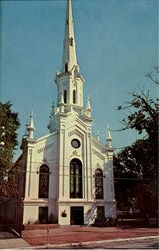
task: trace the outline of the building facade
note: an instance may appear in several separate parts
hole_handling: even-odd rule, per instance
[[[22,201],[23,213],[23,224],[39,222],[43,223],[51,220],[61,225],[85,224],[89,225],[99,218],[116,217],[116,205],[114,193],[113,164],[113,149],[111,143],[111,137],[109,129],[107,129],[107,134],[104,146],[99,139],[92,136],[92,126],[93,122],[90,102],[88,98],[86,108],[83,104],[83,89],[85,82],[83,77],[80,72],[80,68],[77,63],[72,6],[71,0],[67,0],[67,4],[63,53],[62,65],[61,72],[57,73],[55,77],[55,81],[57,88],[57,106],[53,105],[52,108],[48,128],[50,133],[36,140],[34,137],[34,129],[33,114],[31,114],[29,124],[27,124],[27,133],[23,138],[21,147],[23,151],[21,158],[23,169],[19,179],[20,193],[20,197]]]

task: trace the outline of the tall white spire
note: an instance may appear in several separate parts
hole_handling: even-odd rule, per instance
[[[66,72],[71,70],[75,64],[76,65],[77,65],[76,50],[75,44],[74,29],[74,25],[72,11],[72,2],[71,0],[67,0],[66,18],[65,27],[64,47],[63,50],[63,57],[62,68],[62,72]]]
[[[59,106],[61,105],[61,93],[63,93],[63,97],[64,105],[62,104],[64,106],[70,106],[70,109],[65,109],[61,106],[63,110],[67,112],[67,111],[71,109],[71,105],[77,112],[77,109],[80,113],[83,107],[83,90],[84,80],[81,74],[80,73],[80,68],[78,64],[77,63],[76,53],[76,49],[74,33],[74,27],[72,11],[72,0],[67,0],[66,13],[65,31],[64,42],[63,46],[64,46],[63,50],[62,71],[56,74],[55,82],[57,86],[58,107]]]

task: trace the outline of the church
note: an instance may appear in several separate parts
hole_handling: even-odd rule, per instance
[[[113,165],[113,152],[111,135],[108,127],[104,144],[102,144],[98,138],[93,137],[92,132],[93,119],[90,101],[89,98],[85,107],[83,103],[83,92],[85,81],[80,71],[80,67],[77,62],[76,48],[71,0],[67,0],[64,42],[63,45],[63,54],[61,71],[55,74],[55,82],[57,89],[57,105],[52,104],[48,127],[50,133],[38,139],[34,139],[34,128],[33,114],[31,114],[29,122],[27,125],[27,132],[22,141],[21,147],[22,151],[21,160],[23,170],[19,179],[19,194],[22,204],[22,224],[37,223],[46,223],[50,221],[62,225],[90,225],[100,218],[116,218],[116,204],[114,190]]]

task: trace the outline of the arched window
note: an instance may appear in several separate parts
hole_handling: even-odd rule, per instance
[[[68,63],[65,63],[65,72],[68,72]]]
[[[75,158],[71,160],[70,165],[70,198],[82,198],[82,164],[80,160]]]
[[[67,92],[68,91],[64,90],[64,103],[67,103]]]
[[[70,46],[73,46],[73,38],[71,36],[70,41]]]
[[[49,167],[45,165],[43,165],[40,167],[39,180],[39,198],[48,198],[49,194]]]
[[[100,169],[96,169],[95,172],[95,198],[98,199],[103,199],[103,171]]]
[[[76,101],[76,90],[73,90],[73,102],[75,105]]]

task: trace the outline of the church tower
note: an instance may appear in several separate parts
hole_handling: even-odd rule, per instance
[[[23,167],[26,172],[24,190],[24,202],[23,223],[26,224],[30,221],[33,222],[38,220],[39,222],[53,218],[53,223],[57,222],[61,225],[85,224],[89,225],[104,218],[111,217],[116,218],[116,206],[114,194],[113,163],[113,150],[111,142],[110,130],[105,144],[100,143],[99,135],[97,139],[92,135],[92,123],[93,123],[91,106],[89,97],[85,108],[83,104],[83,95],[84,79],[80,72],[80,68],[77,62],[76,45],[75,41],[73,15],[72,14],[72,0],[67,0],[65,27],[65,32],[63,46],[63,54],[61,71],[56,74],[55,79],[57,90],[57,105],[53,103],[50,115],[50,119],[48,127],[49,134],[38,139],[33,138],[34,124],[31,116],[31,124],[28,128],[29,135],[26,135],[23,139],[22,147],[23,151],[22,158],[25,163]]]
[[[61,72],[57,73],[55,81],[57,86],[57,88],[58,104],[60,101],[60,96],[62,92],[65,105],[69,108],[72,106],[74,108],[81,109],[83,106],[83,88],[84,80],[81,74],[80,73],[80,69],[78,63],[77,65],[76,46],[74,32],[74,25],[72,13],[72,4],[70,0],[67,3],[66,17],[65,26],[65,32],[63,44],[63,55]]]

